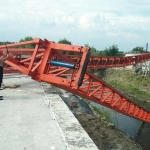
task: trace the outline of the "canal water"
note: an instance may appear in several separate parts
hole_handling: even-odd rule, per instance
[[[136,138],[136,140],[143,148],[143,150],[150,150],[150,124],[148,123],[143,123],[143,124]]]
[[[144,123],[144,122],[133,118],[119,113],[113,110],[106,107],[93,102],[90,102],[90,105],[95,107],[99,109],[100,109],[100,111],[108,114],[109,116],[110,122],[115,125],[116,128],[124,132],[128,135],[136,140],[136,142],[140,144],[143,150],[150,150],[150,124],[148,123]]]
[[[146,123],[144,123],[141,121],[128,116],[124,115],[106,107],[96,103],[89,101],[88,102],[91,106],[95,107],[105,114],[109,115],[109,122],[113,124],[116,128],[125,133],[136,140],[143,148],[143,150],[150,150],[150,124]],[[68,106],[69,108],[74,102],[78,103],[79,108],[76,110],[79,111],[79,110],[84,113],[93,114],[91,108],[79,97],[73,94],[68,92],[61,89],[59,89],[59,94]],[[75,112],[75,109],[74,110]]]
[[[99,109],[101,110],[99,111],[106,113],[106,111],[109,116],[109,121],[113,124],[114,124],[116,128],[124,132],[130,136],[130,137],[135,138],[137,136],[143,122],[141,121],[130,117],[117,112],[113,110],[99,104],[92,102],[90,102],[90,105],[95,107]]]

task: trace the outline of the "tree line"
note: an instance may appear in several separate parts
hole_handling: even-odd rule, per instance
[[[124,56],[126,53],[122,51],[119,51],[119,50],[118,46],[114,44],[114,45],[107,47],[103,50],[98,50],[94,47],[93,46],[91,47],[87,44],[83,45],[85,46],[89,46],[91,48],[91,52],[92,56]],[[144,47],[138,46],[134,48],[129,52],[138,53],[146,53],[146,50],[144,50]],[[69,41],[65,38],[63,39],[61,39],[57,42],[59,43],[66,44],[70,44],[71,46],[71,41]]]
[[[123,56],[126,54],[122,51],[119,51],[119,50],[118,46],[114,44],[114,45],[107,47],[103,50],[98,50],[94,47],[93,46],[91,47],[87,44],[83,45],[85,46],[89,46],[90,47],[91,55],[94,56]],[[141,53],[145,53],[146,51],[145,52],[144,47],[138,46],[134,48],[129,52]],[[67,44],[72,45],[71,41],[70,41],[65,38],[61,39],[57,42],[63,44]],[[24,38],[19,41],[20,42],[30,41],[34,39],[32,38],[34,37],[28,36]],[[32,45],[22,46],[18,47],[21,48],[34,48],[35,46],[33,43]],[[4,42],[0,42],[0,45],[11,44],[16,42],[12,42],[6,41]],[[62,53],[67,54],[74,55],[74,53],[72,52],[64,52]]]

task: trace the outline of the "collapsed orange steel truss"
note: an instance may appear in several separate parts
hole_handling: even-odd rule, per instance
[[[97,56],[90,57],[88,65],[88,68],[92,69],[103,68],[119,67],[122,67],[136,64],[144,62],[150,60],[150,53],[146,53],[144,54],[140,54],[135,56],[119,57],[105,57],[107,56],[99,57],[95,57]],[[70,55],[69,57],[76,62],[80,62],[81,56],[72,56]]]
[[[106,68],[117,67],[122,67],[136,64],[145,62],[150,60],[150,53],[143,53],[145,54],[140,54],[135,56],[119,57],[114,57],[110,56],[112,57],[106,56],[108,57],[104,56],[103,57],[97,56],[99,57],[95,56],[91,56],[89,60],[87,68],[88,67],[90,69]],[[16,50],[16,48],[12,48],[11,51],[12,52],[15,54],[17,54],[21,59],[21,55],[26,54],[32,54],[34,51],[34,49],[17,48]],[[79,64],[81,60],[82,56],[80,55],[65,55],[68,57],[72,60],[75,62],[73,63]],[[44,54],[45,49],[39,48],[38,52],[43,52]],[[57,59],[61,59],[61,57],[57,57]]]
[[[86,47],[70,45],[62,44],[55,43],[51,41],[36,38],[32,41],[16,43],[7,45],[9,52],[15,56],[13,58],[9,58],[6,62],[5,72],[8,72],[14,70],[30,76],[35,80],[39,81],[43,81],[54,85],[58,87],[95,102],[110,108],[114,110],[129,116],[142,120],[146,122],[150,122],[150,113],[145,110],[127,98],[122,94],[106,83],[94,75],[87,71],[87,68],[103,68],[119,66],[123,66],[137,63],[149,60],[150,58],[150,54],[145,54],[137,56],[127,57],[90,57],[90,48]],[[68,56],[63,54],[64,50],[66,52],[73,52],[79,55],[77,56]],[[22,46],[30,45],[34,45],[34,49],[19,48]],[[6,48],[3,44],[0,48],[0,52]],[[58,65],[54,65],[52,62],[58,63]],[[65,66],[71,66],[71,68]]]

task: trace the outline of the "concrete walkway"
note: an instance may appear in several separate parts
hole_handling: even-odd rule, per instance
[[[66,105],[53,89],[50,84],[42,83],[37,82],[33,80],[26,76],[17,74],[19,75],[8,75],[4,76],[4,85],[10,85],[17,84],[21,85],[20,87],[13,89],[6,88],[6,89],[0,91],[0,95],[4,95],[4,100],[0,101],[0,150],[98,150],[98,149],[81,126],[77,120],[74,116],[70,111]]]

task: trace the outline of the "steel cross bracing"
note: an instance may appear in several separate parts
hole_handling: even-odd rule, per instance
[[[150,54],[145,54],[137,56],[123,57],[90,57],[90,47],[85,47],[55,43],[51,41],[36,38],[32,41],[16,43],[7,45],[9,52],[15,56],[13,58],[9,58],[5,63],[6,63],[4,70],[6,72],[18,71],[24,74],[31,76],[35,80],[39,81],[43,81],[54,85],[58,87],[95,102],[110,108],[114,110],[129,116],[142,120],[146,122],[150,122],[150,113],[145,110],[130,100],[118,91],[94,75],[87,71],[87,67],[92,68],[103,68],[119,66],[124,66],[146,61],[150,59]],[[68,56],[63,54],[63,52],[73,52],[79,55],[77,56]],[[25,46],[33,44],[34,49],[21,48],[21,46]],[[0,52],[7,48],[5,44],[0,47]]]
[[[140,54],[136,56],[120,57],[105,57],[107,56],[99,57],[96,56],[90,57],[88,65],[88,68],[92,69],[103,68],[120,67],[122,67],[136,64],[145,62],[149,60],[150,60],[150,53],[146,53],[144,54]],[[69,57],[77,63],[79,63],[81,58],[81,56],[77,56],[69,55],[67,56]]]
[[[150,53],[146,53],[144,54],[140,54],[135,56],[121,57],[111,57],[113,56],[109,57],[103,56],[104,57],[91,56],[89,60],[87,68],[88,67],[90,69],[106,68],[117,67],[122,67],[136,64],[146,62],[150,60]],[[21,54],[28,53],[33,53],[34,49],[23,49],[20,48],[16,49],[15,48],[11,49],[12,52],[16,54],[18,54],[18,56],[21,56]],[[80,55],[67,55],[67,57],[68,57],[74,61],[75,63],[79,64],[81,60],[82,56]],[[44,52],[45,49],[39,48],[38,52]],[[62,59],[58,57],[57,57],[57,59]]]

